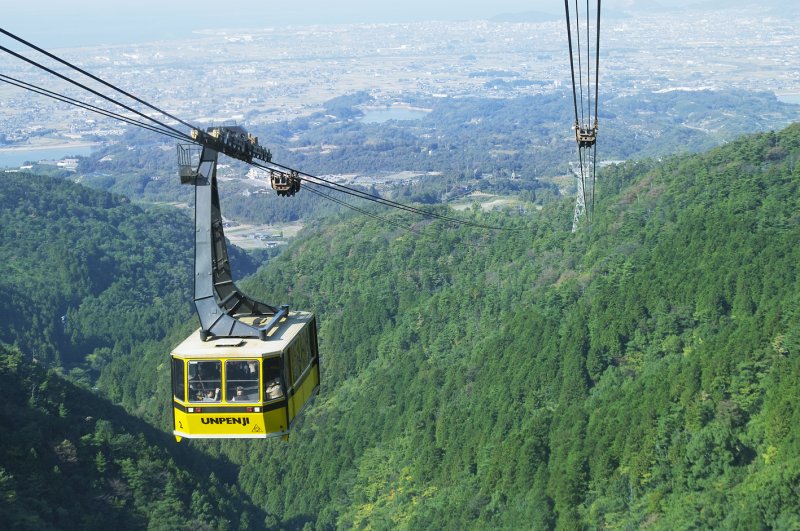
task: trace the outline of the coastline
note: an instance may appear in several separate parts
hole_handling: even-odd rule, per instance
[[[68,150],[73,148],[82,149],[89,147],[101,146],[102,142],[90,141],[79,141],[73,142],[57,141],[59,142],[48,143],[26,144],[14,144],[6,146],[0,146],[0,152],[10,153],[56,149],[61,150]]]

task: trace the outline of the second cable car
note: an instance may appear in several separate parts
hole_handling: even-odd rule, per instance
[[[289,173],[274,169],[269,169],[271,186],[279,196],[293,196],[300,190],[301,184],[301,179],[298,172],[292,169]]]

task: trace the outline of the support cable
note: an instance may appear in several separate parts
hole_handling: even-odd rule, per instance
[[[590,48],[591,44],[590,29],[590,19],[589,0],[586,0],[586,45],[587,49],[586,54],[587,80],[587,106],[586,104],[587,119],[591,120],[592,114],[591,110],[592,106],[591,93],[591,61]]]
[[[324,193],[307,186],[307,190],[319,196],[345,207],[377,220],[391,225],[420,236],[425,236],[425,233],[412,227],[399,222],[394,221],[363,209]],[[486,245],[465,241],[463,244],[470,247],[481,248],[486,248]],[[318,183],[309,182],[309,184],[319,186]]]
[[[506,230],[510,231],[522,229],[486,225],[472,222],[448,216],[383,198],[379,196],[320,177],[293,169],[287,166],[272,162],[269,165],[285,170],[294,171],[304,180],[318,185],[331,190],[341,192],[351,196],[370,201],[389,207],[455,224],[470,226],[477,228],[493,230]],[[252,165],[262,169],[269,170],[270,166],[265,165],[253,162]]]
[[[595,82],[595,112],[594,121],[597,125],[598,117],[599,87],[599,66],[600,34],[600,24],[601,0],[597,0],[596,35],[596,46],[595,51],[596,55]]]
[[[576,20],[576,31],[577,47],[576,45],[578,60],[578,74],[579,82],[580,104],[580,112],[581,124],[585,123],[584,112],[584,102],[583,89],[582,68],[581,43],[579,21],[578,0],[575,0]],[[591,82],[587,77],[587,83]]]
[[[578,114],[578,105],[577,101],[575,77],[574,58],[574,54],[572,44],[571,28],[569,6],[569,0],[565,0],[566,19],[569,50],[570,68],[572,83],[572,89],[575,118],[576,127],[579,123]]]
[[[328,200],[372,218],[380,221],[417,234],[422,235],[424,234],[399,222],[396,222],[389,219],[355,206],[316,189],[312,187],[307,187],[306,189],[317,196],[322,197]],[[308,183],[312,185],[316,183]]]

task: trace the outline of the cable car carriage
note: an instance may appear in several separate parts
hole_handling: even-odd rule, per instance
[[[266,341],[259,338],[220,337],[203,340],[199,329],[171,352],[173,392],[174,430],[175,438],[265,438],[270,436],[287,435],[293,420],[319,388],[319,373],[315,317],[308,312],[290,312],[271,327]],[[258,326],[260,318],[254,318],[251,323]]]
[[[576,138],[579,148],[591,147],[595,145],[596,141],[598,126],[596,120],[593,127],[583,127],[577,124],[574,127]]]
[[[198,157],[196,148],[178,145],[180,182],[195,185],[195,239],[194,302],[201,326],[171,352],[174,435],[179,442],[183,438],[265,438],[273,436],[287,436],[293,422],[319,389],[320,377],[316,319],[312,313],[289,310],[288,306],[275,307],[255,300],[244,294],[233,282],[224,235],[216,177],[218,153],[215,147],[204,146]],[[223,151],[231,155],[232,148]]]
[[[271,186],[279,196],[294,196],[300,189],[301,185],[301,181],[299,174],[296,170],[291,170],[290,173],[283,172],[275,169],[269,169]]]

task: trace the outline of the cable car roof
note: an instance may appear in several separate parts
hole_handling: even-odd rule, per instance
[[[197,330],[176,347],[172,352],[173,356],[206,358],[265,357],[279,356],[282,351],[286,349],[302,329],[313,320],[313,313],[292,310],[288,316],[270,330],[268,334],[268,340],[264,341],[257,338],[219,337],[211,338],[205,341],[200,339],[200,329]],[[255,326],[263,326],[269,319],[262,316],[254,317],[240,317],[241,320]]]

